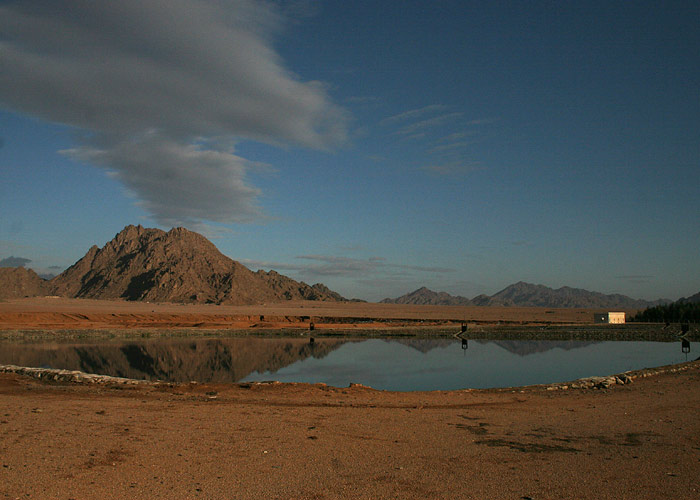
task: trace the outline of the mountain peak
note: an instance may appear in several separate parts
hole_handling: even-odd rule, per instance
[[[167,232],[159,229],[128,225],[102,248],[93,246],[85,256],[51,282],[55,294],[72,297],[110,299],[143,300],[155,302],[177,302],[249,304],[290,299],[338,300],[339,295],[310,287],[278,274],[268,276],[253,272],[238,262],[226,257],[204,236],[181,227],[174,228]]]
[[[435,292],[424,286],[421,288],[395,299],[386,298],[380,302],[383,303],[408,304],[421,305],[471,305],[469,299],[459,296],[454,297],[444,292]]]
[[[18,267],[6,267],[0,268],[0,299],[19,298],[29,296],[46,295],[48,289],[47,282],[36,274],[33,270],[20,266]]]

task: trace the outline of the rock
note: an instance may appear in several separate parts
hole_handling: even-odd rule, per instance
[[[613,385],[614,385],[618,382],[616,382],[616,377],[612,376],[613,377],[605,377],[594,386],[595,387],[601,389],[606,389]]]
[[[14,373],[35,378],[63,382],[98,384],[133,384],[148,383],[146,381],[92,374],[76,371],[23,367],[12,365],[0,365],[0,372],[5,372]]]
[[[627,384],[632,383],[633,379],[629,375],[625,374],[622,374],[617,377],[619,381],[619,383],[623,384]]]
[[[351,388],[359,388],[370,389],[370,387],[362,384],[360,383],[350,383],[349,386]]]

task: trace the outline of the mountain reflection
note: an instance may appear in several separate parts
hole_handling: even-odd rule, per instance
[[[680,350],[676,342],[648,342],[533,340],[488,340],[470,339],[466,347],[461,339],[423,339],[419,338],[379,339],[315,338],[313,343],[309,337],[282,338],[246,337],[236,338],[159,339],[155,340],[64,344],[0,344],[0,364],[69,369],[121,377],[178,382],[191,381],[221,383],[261,380],[277,380],[284,382],[325,383],[339,388],[354,382],[385,390],[446,390],[468,388],[504,387],[555,382],[682,362],[690,350],[690,343],[683,343]]]
[[[451,346],[456,343],[454,339],[385,339],[386,342],[395,343],[403,345],[414,349],[424,354],[438,348],[445,348]]]
[[[60,344],[22,345],[4,344],[0,350],[0,364],[66,369],[134,379],[162,380],[176,382],[237,382],[253,372],[273,372],[308,357],[321,358],[344,344],[348,340],[318,339],[311,344],[308,339],[235,338],[231,339],[160,340],[137,342],[68,345]]]
[[[484,344],[491,343],[496,345],[507,351],[520,356],[525,356],[533,354],[546,352],[555,349],[560,349],[566,351],[582,348],[599,343],[594,341],[577,341],[573,340],[567,341],[536,341],[530,340],[526,341],[510,340],[477,340],[477,342]]]
[[[522,356],[545,352],[554,349],[561,349],[567,351],[599,343],[594,341],[578,341],[574,340],[566,341],[550,341],[544,340],[540,341],[528,340],[471,340],[482,345],[489,344],[496,345],[509,352]],[[453,339],[385,339],[386,342],[397,343],[416,350],[425,354],[435,349],[442,348],[448,348],[452,346],[462,346],[462,343]]]

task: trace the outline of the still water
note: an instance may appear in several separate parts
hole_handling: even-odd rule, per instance
[[[131,378],[180,382],[230,382],[269,381],[321,383],[339,387],[357,383],[385,390],[405,391],[503,387],[561,382],[589,376],[608,375],[630,370],[660,366],[695,359],[681,342],[634,342],[546,341],[423,339],[316,339],[313,343],[307,338],[247,338],[169,339],[92,343],[76,343],[0,344],[0,364],[67,369]]]

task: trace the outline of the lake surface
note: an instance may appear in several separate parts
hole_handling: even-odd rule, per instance
[[[478,340],[403,338],[399,339],[356,339],[318,338],[313,343],[307,338],[275,338],[246,337],[234,338],[159,339],[155,340],[75,343],[0,344],[0,364],[67,369],[131,378],[180,382],[234,382],[267,381],[321,383],[344,388],[351,383],[359,383],[379,389],[401,391],[490,388],[562,382],[590,376],[599,376],[683,362],[698,357],[684,351],[680,342],[622,342],[499,340]]]

